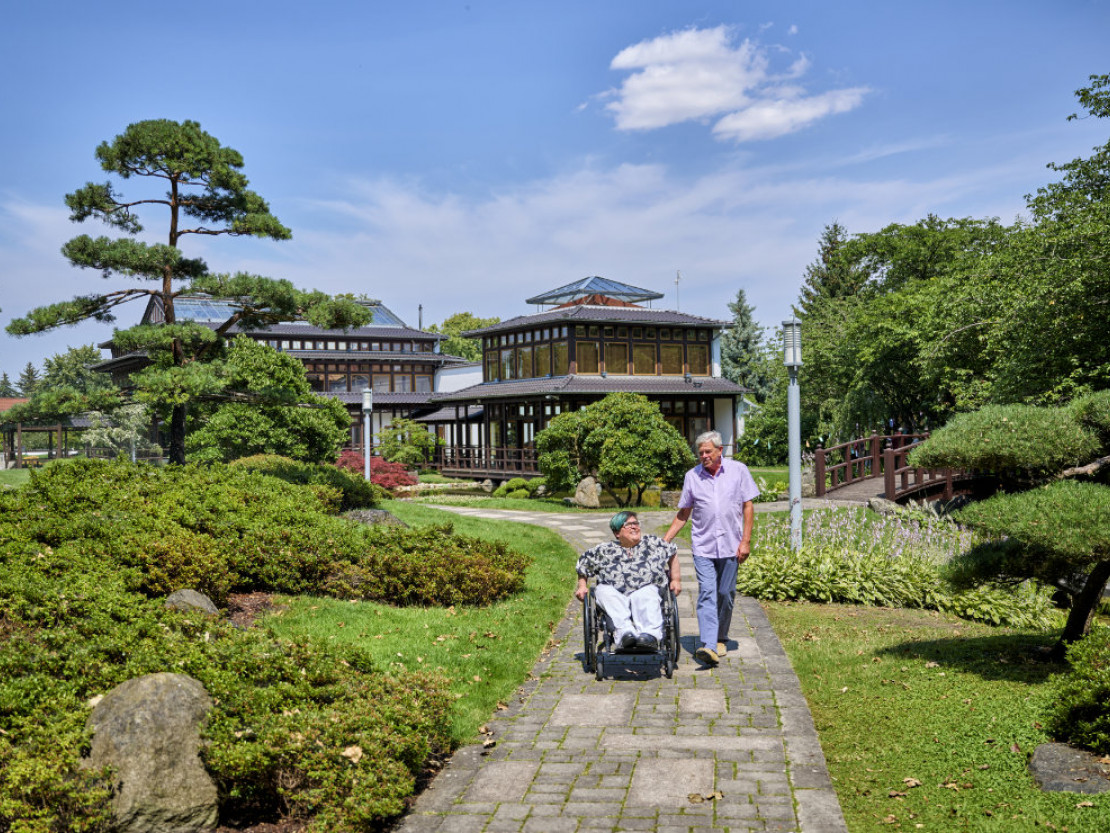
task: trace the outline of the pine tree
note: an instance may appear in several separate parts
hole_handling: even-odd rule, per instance
[[[768,360],[764,344],[764,330],[753,318],[754,308],[747,303],[745,290],[741,288],[737,292],[736,299],[728,304],[733,316],[732,328],[725,331],[721,338],[722,372],[725,378],[749,389],[756,401],[762,403],[769,392],[772,384],[772,375],[767,365]]]
[[[31,362],[28,363],[20,375],[18,385],[19,395],[23,397],[31,397],[40,381],[40,376],[37,370]]]
[[[5,371],[0,377],[0,397],[18,397],[18,392],[14,385],[11,382],[8,375]]]
[[[845,298],[855,295],[867,281],[868,272],[845,256],[843,250],[848,240],[847,230],[835,221],[825,227],[819,241],[818,259],[805,268],[804,280],[799,299],[800,316],[803,320],[825,299]]]

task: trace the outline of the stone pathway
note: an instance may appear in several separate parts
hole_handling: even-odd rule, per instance
[[[472,745],[459,750],[399,826],[399,833],[473,833],[495,831],[554,833],[586,831],[656,831],[663,833],[705,831],[797,831],[801,833],[842,833],[846,828],[808,708],[791,666],[761,607],[753,599],[738,596],[728,653],[716,669],[704,669],[692,659],[697,630],[690,587],[697,584],[688,548],[679,552],[685,588],[679,598],[682,657],[673,679],[665,679],[654,656],[626,656],[601,683],[582,669],[581,604],[572,599],[554,641],[512,703],[488,722],[493,746]],[[515,512],[444,506],[446,510],[475,517],[531,523],[556,530],[578,551],[610,538],[606,514],[587,515]],[[643,512],[640,517],[647,531],[669,522],[674,512]]]

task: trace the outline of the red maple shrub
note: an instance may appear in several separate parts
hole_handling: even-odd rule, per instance
[[[418,481],[401,464],[389,462],[379,457],[371,456],[371,483],[387,489],[393,489],[398,487],[415,485]],[[353,449],[344,449],[335,465],[339,468],[359,474],[363,474],[365,470],[365,460],[363,454]]]

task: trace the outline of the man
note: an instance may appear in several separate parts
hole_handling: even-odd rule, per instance
[[[715,430],[700,435],[695,442],[700,463],[686,474],[676,517],[664,536],[664,542],[670,543],[692,517],[692,552],[699,588],[696,610],[698,621],[700,646],[695,652],[695,658],[705,666],[715,666],[726,652],[735,596],[737,569],[750,555],[750,543],[754,514],[754,500],[760,492],[746,466],[738,461],[723,459],[722,436]]]
[[[578,584],[574,595],[581,601],[589,592],[587,578],[597,575],[598,581],[595,591],[597,602],[614,623],[614,642],[620,650],[657,650],[663,635],[663,621],[659,589],[669,586],[676,595],[681,590],[676,545],[665,542],[657,536],[643,535],[636,513],[622,511],[611,517],[609,525],[616,539],[588,549],[577,561]]]

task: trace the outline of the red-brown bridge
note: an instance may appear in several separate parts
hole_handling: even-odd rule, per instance
[[[917,444],[928,437],[928,433],[912,434],[899,433],[887,435],[873,434],[869,437],[852,440],[829,448],[817,448],[814,469],[817,496],[844,499],[863,499],[879,496],[893,501],[930,498],[950,499],[959,491],[965,491],[975,477],[972,473],[953,469],[925,469],[909,466],[908,455]]]

